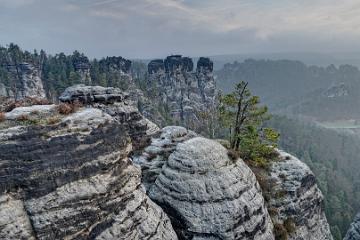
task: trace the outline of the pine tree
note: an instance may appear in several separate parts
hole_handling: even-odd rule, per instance
[[[276,145],[279,135],[276,131],[270,128],[263,128],[262,125],[264,121],[270,118],[267,107],[263,106],[259,106],[260,100],[258,96],[253,96],[248,88],[248,83],[242,81],[235,86],[235,91],[220,98],[220,107],[219,105],[220,121],[229,131],[229,135],[230,147],[234,150],[240,152],[242,158],[257,161],[255,162],[263,163],[271,156]]]

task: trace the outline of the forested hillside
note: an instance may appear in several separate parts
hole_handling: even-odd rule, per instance
[[[4,85],[8,92],[10,91],[14,95],[17,89],[21,89],[20,83],[17,78],[9,74],[8,68],[14,66],[19,72],[21,63],[27,63],[33,65],[38,71],[42,80],[48,98],[52,99],[56,99],[59,94],[67,87],[75,84],[82,83],[90,85],[95,85],[119,87],[123,89],[127,88],[131,79],[130,74],[136,76],[140,76],[145,68],[141,63],[135,64],[131,70],[131,61],[120,57],[108,57],[97,60],[98,59],[89,60],[84,54],[77,51],[70,55],[62,53],[54,55],[49,55],[44,51],[37,52],[36,49],[34,52],[24,51],[14,44],[9,44],[9,47],[0,47],[0,84]]]
[[[274,111],[278,111],[284,113],[306,116],[320,121],[353,118],[360,119],[360,111],[352,107],[360,103],[360,71],[355,67],[348,65],[343,65],[339,67],[332,65],[326,67],[308,66],[299,61],[281,60],[245,60],[243,63],[235,62],[231,64],[227,64],[220,70],[216,72],[218,86],[225,92],[229,92],[236,82],[243,80],[249,82],[250,87],[254,93],[262,97],[263,101]]]
[[[340,235],[344,236],[354,216],[360,208],[360,171],[360,159],[359,155],[360,149],[360,136],[346,132],[324,128],[312,123],[297,119],[292,119],[281,116],[275,116],[267,123],[272,127],[279,131],[281,135],[280,140],[280,147],[285,150],[294,154],[307,164],[308,164],[315,174],[319,185],[325,197],[326,214],[335,239],[342,239]]]

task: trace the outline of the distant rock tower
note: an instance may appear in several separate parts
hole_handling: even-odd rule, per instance
[[[92,81],[90,73],[90,66],[91,66],[88,58],[84,56],[83,56],[76,59],[73,64],[74,66],[75,71],[80,75],[80,82],[83,84],[91,85]]]
[[[14,83],[16,83],[16,88],[11,87],[5,88],[5,85],[0,86],[0,94],[7,96],[5,97],[10,97],[18,99],[29,97],[45,98],[46,96],[41,77],[41,70],[35,65],[31,63],[24,62],[16,65],[12,64],[7,64],[6,68]]]
[[[216,95],[216,87],[213,75],[213,62],[208,58],[200,58],[197,63],[196,71],[194,71],[194,65],[192,59],[187,57],[183,57],[180,55],[170,55],[165,60],[159,59],[151,61],[148,65],[148,91],[156,89],[155,93],[157,94],[158,103],[165,106],[165,110],[175,125],[181,125],[195,130],[200,123],[200,114],[209,111],[215,107]]]

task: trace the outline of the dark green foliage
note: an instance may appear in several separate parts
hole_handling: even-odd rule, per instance
[[[95,59],[91,61],[82,53],[75,51],[71,55],[67,55],[60,53],[53,56],[47,54],[42,50],[38,53],[35,49],[33,53],[21,50],[17,45],[11,43],[6,47],[0,47],[0,83],[4,84],[7,89],[15,92],[21,88],[19,80],[21,76],[14,75],[12,76],[9,75],[8,66],[14,66],[20,75],[20,63],[31,63],[39,69],[48,98],[55,100],[67,87],[81,83],[81,78],[80,71],[90,71],[83,83],[89,85],[96,85],[118,87],[122,89],[127,89],[129,84],[129,77],[121,73],[130,73],[131,61],[118,57],[109,57],[99,60]]]
[[[297,156],[311,168],[317,178],[318,184],[325,197],[325,212],[333,234],[336,239],[340,240],[346,233],[353,218],[360,208],[360,187],[360,171],[360,158],[358,153],[360,152],[360,138],[358,135],[324,128],[308,122],[298,119],[291,119],[287,117],[275,116],[267,124],[279,131],[282,137],[279,143],[281,148]]]
[[[331,65],[327,67],[308,66],[299,61],[281,60],[250,60],[239,63],[235,62],[231,64],[227,64],[220,70],[216,72],[217,79],[222,79],[216,84],[225,92],[230,92],[239,79],[245,79],[249,82],[249,86],[254,94],[260,96],[271,111],[277,111],[288,112],[297,115],[309,116],[319,120],[327,120],[325,121],[347,118],[360,119],[360,108],[352,107],[360,104],[360,72],[358,68],[348,65],[342,65],[338,67]]]
[[[220,98],[219,113],[221,125],[230,132],[228,133],[231,150],[239,151],[242,159],[254,161],[258,165],[264,167],[266,166],[268,161],[274,152],[279,135],[277,132],[270,128],[263,128],[262,125],[264,121],[269,119],[269,116],[267,112],[267,107],[259,106],[260,101],[258,96],[253,96],[248,88],[248,84],[242,81],[235,86],[235,91]]]

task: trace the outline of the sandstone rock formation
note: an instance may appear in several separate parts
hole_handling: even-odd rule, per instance
[[[126,88],[130,85],[133,84],[131,75],[130,71],[131,65],[131,61],[121,57],[107,57],[107,58],[100,60],[99,63],[101,72],[102,72],[106,73],[108,80],[109,84],[111,84],[111,86]]]
[[[91,103],[87,100],[87,105],[71,115],[65,116],[39,109],[37,113],[41,112],[42,117],[39,121],[26,124],[9,119],[0,124],[0,239],[178,239],[164,211],[147,197],[141,186],[141,171],[130,162],[129,153],[138,147],[140,139],[146,139],[147,125],[148,121],[141,116],[134,107],[128,104],[122,95],[121,100]],[[88,99],[81,95],[71,95],[67,90],[69,99],[74,100]],[[91,89],[93,96],[103,95],[105,89]],[[86,90],[79,88],[73,92],[85,94]],[[104,99],[112,99],[104,95]],[[52,121],[55,116],[58,121]]]
[[[142,181],[144,185],[147,190],[153,185],[156,179],[160,173],[164,164],[167,162],[169,156],[176,148],[177,144],[186,141],[198,135],[194,132],[186,129],[186,128],[178,126],[169,126],[162,129],[157,137],[153,138],[150,146],[148,146],[140,156],[136,156],[132,159],[135,163],[140,165],[142,169]]]
[[[193,63],[191,58],[183,57],[180,55],[172,55],[163,60],[153,60],[148,65],[148,92],[156,92],[154,98],[157,99],[156,104],[164,108],[164,112],[169,114],[171,121],[177,125],[182,125],[193,129],[200,124],[200,117],[202,113],[210,111],[214,109],[216,98],[216,92],[215,81],[213,77],[213,64],[211,60],[207,58],[200,58],[195,72],[193,72]],[[165,124],[158,119],[152,119],[161,125]]]
[[[317,186],[315,177],[307,165],[303,163],[298,159],[291,155],[279,150],[281,161],[273,163],[270,171],[271,177],[268,181],[273,183],[271,190],[273,196],[268,203],[268,207],[274,215],[272,216],[275,224],[293,224],[293,231],[289,231],[288,240],[332,240],[330,229],[323,209],[323,196],[320,190]]]
[[[8,95],[7,89],[6,88],[4,84],[2,83],[0,83],[0,97],[7,97]]]
[[[14,89],[9,87],[6,91],[7,93],[7,97],[15,97],[18,99],[26,97],[30,97],[45,98],[46,96],[43,85],[41,77],[41,70],[36,66],[31,63],[24,62],[16,65],[12,64],[7,65],[6,68],[10,75],[10,76],[16,84],[16,88],[15,92]]]
[[[99,103],[103,103],[105,104],[124,101],[127,95],[123,93],[120,89],[111,87],[107,88],[99,86],[87,86],[83,84],[78,84],[80,85],[75,85],[66,89],[63,93],[59,98],[60,101],[65,102],[70,102],[79,101],[84,104]]]
[[[217,142],[203,138],[196,137],[179,144],[163,166],[160,174],[150,189],[149,196],[159,204],[169,216],[180,239],[274,239],[272,231],[273,227],[262,196],[260,188],[253,173],[241,159],[232,159],[228,157],[227,150]]]
[[[76,112],[66,116],[59,114],[57,106],[49,105],[19,107],[5,114],[5,119],[0,126],[0,239],[191,239],[196,240],[235,239],[274,240],[273,228],[279,225],[293,224],[293,231],[288,232],[288,240],[332,240],[331,234],[322,207],[322,195],[315,182],[315,177],[308,167],[293,156],[280,151],[280,159],[270,167],[266,181],[270,183],[271,197],[264,200],[263,193],[253,172],[241,159],[236,159],[218,142],[206,139],[183,127],[170,126],[160,129],[140,114],[130,96],[119,89],[94,86],[77,85],[67,89],[60,97],[60,101],[71,104],[77,102],[83,105]],[[188,70],[192,68],[191,62],[185,58],[178,62],[171,58],[163,70],[170,72],[181,67]],[[197,66],[199,72],[204,73],[213,71],[208,59],[200,59]],[[357,218],[347,234],[356,240]],[[162,69],[157,65],[153,63],[152,69]]]
[[[73,63],[75,71],[80,75],[80,82],[84,84],[91,84],[92,82],[90,71],[91,66],[90,63],[89,59],[85,56],[80,55],[82,56],[77,56]]]
[[[355,218],[353,223],[351,224],[350,228],[347,233],[344,239],[345,240],[359,240],[360,238],[360,214],[358,214]]]

